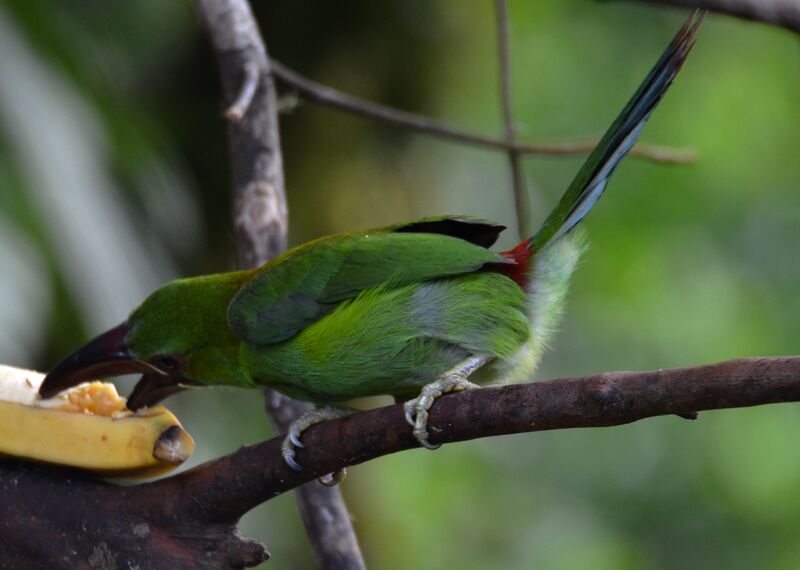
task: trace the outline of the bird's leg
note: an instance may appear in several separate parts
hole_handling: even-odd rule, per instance
[[[427,426],[429,411],[436,399],[445,394],[453,392],[457,392],[479,387],[468,379],[472,374],[488,362],[489,358],[485,356],[473,356],[459,364],[445,373],[437,380],[423,387],[419,396],[404,403],[405,416],[407,421],[413,428],[413,435],[423,447],[433,450],[437,449],[440,445],[433,445],[428,440]]]
[[[295,459],[296,449],[305,447],[300,438],[303,432],[312,426],[325,421],[351,415],[355,410],[344,408],[328,406],[308,411],[290,424],[288,432],[281,445],[281,452],[284,459],[291,468],[301,472],[302,468]],[[331,474],[326,478],[318,478],[319,482],[326,486],[334,486],[346,477],[346,469],[342,468]]]

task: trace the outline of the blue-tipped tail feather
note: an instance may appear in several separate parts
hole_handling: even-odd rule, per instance
[[[536,235],[503,255],[517,264],[504,269],[509,276],[526,289],[527,296],[526,307],[530,329],[529,339],[515,354],[498,365],[499,378],[504,382],[515,382],[529,379],[558,322],[571,275],[585,246],[585,242],[579,231],[569,234],[590,210],[600,197],[614,169],[636,141],[646,121],[676,75],[692,47],[695,33],[703,17],[695,14],[682,27],[658,62],[591,154],[562,198]],[[558,239],[568,234],[570,239]]]
[[[647,77],[605,134],[586,161],[557,205],[531,241],[531,247],[536,250],[568,233],[586,216],[602,194],[613,171],[637,140],[647,120],[679,71],[693,45],[696,31],[703,19],[703,13],[695,12],[680,29]]]

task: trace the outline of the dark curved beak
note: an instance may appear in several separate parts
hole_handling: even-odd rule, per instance
[[[150,407],[158,403],[169,396],[189,388],[190,384],[185,380],[178,377],[167,376],[151,372],[144,374],[137,384],[127,400],[127,408],[134,411],[144,407]]]
[[[47,375],[40,387],[39,393],[42,398],[50,398],[65,390],[83,382],[100,378],[138,372],[153,372],[154,368],[146,362],[139,360],[125,343],[127,325],[123,323],[90,341],[57,364]]]

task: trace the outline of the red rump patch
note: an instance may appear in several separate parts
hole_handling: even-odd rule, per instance
[[[513,249],[499,253],[505,258],[515,263],[499,266],[497,270],[507,276],[523,288],[527,287],[531,274],[531,262],[534,252],[530,245],[533,239],[527,239],[515,246]]]

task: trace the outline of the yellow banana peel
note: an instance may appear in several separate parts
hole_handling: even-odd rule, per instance
[[[139,478],[153,476],[173,469],[188,459],[194,451],[194,441],[171,412],[161,405],[135,412],[125,409],[125,399],[118,395],[113,384],[98,382],[85,383],[48,400],[38,398],[38,389],[45,375],[38,372],[0,365],[0,454],[84,469],[109,477]]]

